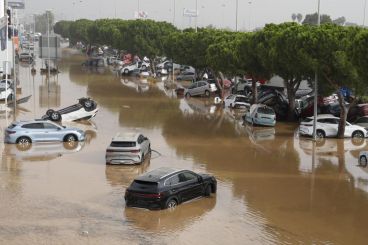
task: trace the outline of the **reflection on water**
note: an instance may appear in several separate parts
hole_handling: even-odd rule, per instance
[[[274,128],[253,127],[242,123],[242,111],[224,109],[206,98],[177,99],[173,92],[174,86],[167,86],[165,81],[150,82],[131,79],[124,80],[106,71],[102,73],[83,70],[80,64],[85,59],[69,57],[60,63],[58,107],[64,107],[74,103],[76,98],[87,96],[92,98],[99,104],[100,112],[92,121],[95,125],[85,122],[74,125],[89,132],[90,138],[79,152],[48,159],[47,164],[37,164],[43,160],[38,154],[47,152],[54,153],[67,150],[60,145],[53,150],[34,150],[36,157],[25,164],[22,155],[29,151],[21,152],[13,146],[4,146],[0,169],[0,241],[6,243],[14,239],[24,244],[38,244],[43,242],[73,244],[79,242],[102,244],[119,244],[123,241],[146,244],[167,243],[190,244],[298,244],[367,244],[366,229],[368,225],[368,185],[367,168],[357,167],[357,158],[360,150],[368,150],[366,140],[361,141],[326,139],[313,146],[312,141],[293,135],[298,124],[280,123]],[[169,166],[214,174],[218,180],[218,192],[214,198],[204,198],[181,205],[172,213],[165,211],[154,212],[135,209],[126,209],[123,197],[126,188],[137,175],[162,166]],[[152,157],[148,163],[136,166],[105,166],[105,148],[116,133],[130,131],[136,127],[151,140],[152,148],[161,153],[160,157]],[[23,105],[28,111],[17,112],[19,120],[30,119],[44,114],[46,100],[38,98],[47,96],[45,84],[39,74],[32,77],[28,68],[20,68],[20,77],[23,93],[33,95],[32,99]],[[7,123],[5,119],[0,122],[3,129]],[[33,89],[43,85],[41,90]],[[88,237],[83,231],[88,230]]]

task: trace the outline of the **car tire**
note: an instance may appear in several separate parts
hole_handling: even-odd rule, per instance
[[[57,111],[53,111],[53,112],[50,117],[51,121],[57,122],[61,121],[61,114]]]
[[[159,77],[161,77],[161,72],[158,72],[157,75]]]
[[[210,184],[208,184],[205,190],[204,195],[206,197],[210,197],[210,196],[212,192],[212,188]]]
[[[7,100],[8,102],[13,100],[13,95],[11,94],[9,94],[7,98]]]
[[[51,116],[54,111],[53,109],[49,109],[46,111],[46,115],[49,117],[51,117]]]
[[[208,97],[210,97],[210,93],[207,89],[205,92],[205,96]]]
[[[233,108],[233,105],[231,104],[228,106],[231,108]]]
[[[73,150],[77,148],[78,146],[78,142],[76,141],[67,141],[66,143],[65,141],[63,145],[66,150]]]
[[[178,203],[176,200],[177,199],[171,198],[166,202],[165,207],[166,209],[173,210],[177,207]]]
[[[361,156],[359,160],[359,165],[363,167],[366,167],[368,163],[367,161],[367,157],[365,156]]]
[[[185,96],[186,98],[190,98],[191,97],[190,93],[186,93]]]
[[[326,137],[324,131],[322,130],[317,130],[316,133],[317,138],[325,138]]]
[[[128,69],[124,69],[124,73],[126,76],[129,72],[129,70]]]
[[[78,140],[76,136],[72,134],[69,134],[64,137],[64,142],[76,142]]]
[[[354,131],[352,135],[352,138],[364,138],[364,133],[360,131]]]
[[[17,149],[23,151],[29,150],[31,147],[32,141],[29,137],[21,136],[23,137],[19,137],[16,142],[17,144]]]
[[[145,70],[147,68],[146,65],[142,65],[142,69]]]

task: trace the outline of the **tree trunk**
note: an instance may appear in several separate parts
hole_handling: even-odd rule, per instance
[[[219,73],[221,80],[222,86],[218,86],[221,87],[221,99],[224,100],[224,77],[222,72],[219,72]]]
[[[286,82],[287,93],[288,101],[288,115],[287,118],[289,122],[294,121],[296,120],[295,109],[295,96],[294,83],[290,81],[288,82]]]
[[[347,115],[347,111],[345,105],[343,96],[340,90],[338,90],[337,95],[338,93],[338,98],[340,110],[340,119],[339,123],[338,128],[337,138],[342,139],[344,138],[345,130],[346,121]]]
[[[257,81],[254,79],[252,79],[252,91],[253,95],[252,102],[253,104],[257,104],[258,102],[258,96],[257,85]]]

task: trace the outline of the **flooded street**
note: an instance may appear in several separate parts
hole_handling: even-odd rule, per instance
[[[31,99],[18,107],[15,115],[17,120],[40,118],[48,108],[62,108],[75,103],[79,97],[92,97],[99,104],[99,113],[90,122],[63,124],[75,126],[87,131],[87,140],[71,147],[64,144],[34,144],[28,151],[21,151],[14,145],[3,144],[3,129],[12,122],[14,116],[11,112],[1,114],[1,145],[2,157],[0,165],[0,244],[247,244],[367,244],[368,208],[368,169],[357,166],[359,151],[368,149],[367,141],[355,142],[350,139],[340,140],[328,139],[313,146],[311,139],[299,138],[295,133],[298,124],[278,123],[275,128],[256,128],[244,125],[235,113],[213,105],[213,99],[193,98],[188,100],[174,96],[174,91],[164,86],[164,81],[151,82],[146,80],[141,81],[118,77],[109,70],[90,70],[81,66],[84,59],[80,56],[65,57],[59,65],[61,72],[57,77],[51,77],[50,85],[39,73],[41,61],[37,59],[37,74],[32,77],[29,66],[19,66],[21,97],[32,94]],[[209,173],[215,176],[218,182],[217,194],[209,198],[203,198],[179,205],[174,211],[151,211],[139,209],[125,208],[124,193],[134,178],[140,174],[164,166],[168,166]],[[106,166],[105,161],[105,149],[117,132],[133,131],[140,131],[150,139],[154,153],[140,166]]]

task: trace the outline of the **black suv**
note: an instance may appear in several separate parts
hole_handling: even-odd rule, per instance
[[[209,196],[213,193],[216,193],[217,187],[217,182],[215,177],[205,174],[197,174],[188,170],[178,170],[170,168],[160,168],[144,174],[136,178],[128,188],[125,193],[126,207],[137,207],[151,209],[156,209],[175,208],[178,204],[200,196]]]

